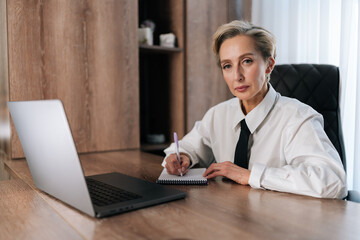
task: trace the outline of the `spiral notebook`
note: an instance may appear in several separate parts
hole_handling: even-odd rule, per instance
[[[167,173],[166,168],[164,168],[158,179],[156,183],[162,184],[181,185],[204,185],[208,184],[208,180],[204,177],[203,176],[204,171],[205,173],[206,168],[199,168],[189,169],[189,171],[183,176],[172,175]]]

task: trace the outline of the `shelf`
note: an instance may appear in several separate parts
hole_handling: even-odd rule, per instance
[[[174,47],[166,47],[155,45],[150,46],[148,45],[140,45],[139,48],[141,53],[162,53],[167,54],[171,53],[182,52],[183,50],[182,48]]]
[[[148,135],[157,134],[162,134],[165,138],[165,142],[170,142],[173,132],[177,132],[180,139],[184,136],[185,102],[185,67],[184,57],[185,53],[184,40],[184,19],[185,0],[139,0],[139,22],[140,24],[146,20],[150,20],[154,22],[156,27],[153,32],[154,45],[139,45],[139,75],[140,97],[140,134],[141,150],[158,154],[163,156],[163,150],[170,144],[160,144],[150,145],[148,139]],[[175,47],[168,47],[160,46],[159,36],[165,33],[174,33],[176,37]]]
[[[141,151],[150,153],[155,154],[160,156],[165,157],[164,149],[165,149],[170,146],[170,143],[157,144],[153,144],[143,143],[141,145]]]
[[[150,151],[163,150],[170,146],[170,143],[155,144],[151,144],[146,143],[142,144],[141,145],[141,150],[146,151]]]

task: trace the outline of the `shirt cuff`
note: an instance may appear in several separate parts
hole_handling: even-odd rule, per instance
[[[165,157],[161,165],[164,167],[165,167],[166,163],[166,161],[165,161],[167,157]]]
[[[254,188],[261,188],[262,190],[261,183],[262,176],[266,168],[266,165],[259,163],[254,163],[252,168],[251,171],[249,179],[249,185]]]

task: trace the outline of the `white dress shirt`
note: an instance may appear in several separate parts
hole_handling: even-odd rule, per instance
[[[207,112],[201,121],[196,122],[194,127],[180,142],[180,151],[189,155],[192,161],[192,166],[198,164],[202,167],[207,167],[214,162],[234,161],[235,148],[241,131],[240,122],[244,117],[251,133],[249,140],[249,170],[251,170],[249,185],[254,188],[260,188],[324,198],[343,198],[347,195],[346,180],[346,175],[338,153],[327,136],[323,128],[323,117],[309,106],[302,103],[295,99],[284,97],[275,91],[269,83],[269,91],[259,105],[245,116],[240,107],[240,102],[238,98],[232,98],[213,107]],[[169,148],[165,149],[166,157],[175,152],[174,142]]]

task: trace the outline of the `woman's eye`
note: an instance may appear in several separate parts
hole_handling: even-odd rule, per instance
[[[231,66],[232,65],[226,64],[224,66],[223,64],[223,69],[229,69]]]
[[[243,62],[243,63],[248,64],[252,63],[254,61],[251,59],[245,59]]]

